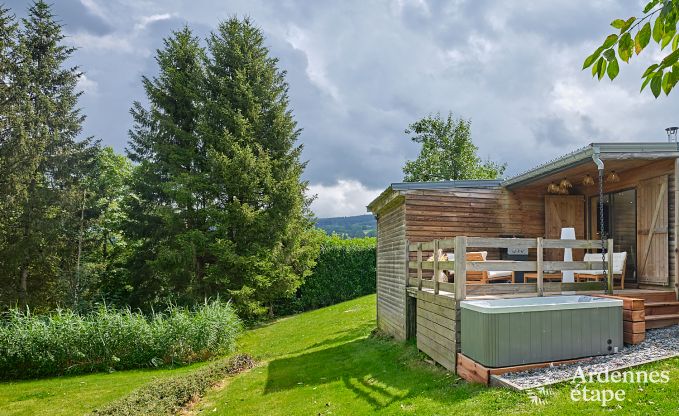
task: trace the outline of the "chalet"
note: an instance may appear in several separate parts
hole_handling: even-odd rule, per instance
[[[367,206],[377,219],[377,319],[379,328],[398,339],[417,338],[418,347],[442,365],[455,371],[464,339],[464,302],[482,299],[539,297],[569,294],[611,295],[624,300],[621,337],[628,343],[641,342],[646,329],[679,323],[677,237],[679,191],[676,186],[679,173],[679,145],[675,142],[651,143],[594,143],[513,177],[501,180],[464,180],[433,182],[393,183]],[[562,229],[574,229],[575,240],[562,239]],[[519,362],[531,363],[530,357],[518,357]],[[566,252],[572,254],[572,260],[564,259]]]

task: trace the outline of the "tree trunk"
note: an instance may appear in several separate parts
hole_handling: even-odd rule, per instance
[[[28,304],[28,297],[27,282],[29,274],[29,267],[31,259],[31,246],[29,242],[27,250],[24,254],[24,260],[21,267],[20,272],[19,299],[19,304],[22,309],[26,308]],[[24,210],[23,237],[24,242],[28,241],[31,233],[32,209],[32,203],[36,185],[36,180],[32,178],[29,188],[28,196]]]
[[[75,279],[73,287],[73,309],[76,310],[78,305],[79,300],[79,296],[81,275],[81,266],[82,248],[82,244],[84,233],[84,213],[86,198],[86,191],[83,191],[83,196],[81,209],[80,226],[79,234],[76,267]]]
[[[27,288],[28,266],[24,265],[21,269],[20,276],[19,299],[19,306],[23,309],[25,309],[27,305],[27,295],[28,297]]]

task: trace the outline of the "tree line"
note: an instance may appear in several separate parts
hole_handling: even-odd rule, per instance
[[[205,40],[197,38],[188,26],[171,34],[156,53],[157,75],[142,77],[147,104],[133,102],[130,111],[133,121],[125,155],[119,155],[93,138],[81,138],[84,115],[78,106],[80,69],[70,63],[76,48],[66,45],[62,28],[48,4],[41,0],[29,5],[27,17],[18,21],[8,8],[0,8],[0,301],[4,307],[25,306],[41,310],[65,305],[80,310],[101,302],[149,309],[165,303],[188,304],[219,296],[231,298],[244,317],[262,316],[279,298],[291,295],[310,272],[319,249],[319,235],[314,229],[306,182],[300,179],[306,164],[300,161],[299,130],[289,106],[288,85],[276,59],[270,56],[261,31],[248,19],[225,19]]]

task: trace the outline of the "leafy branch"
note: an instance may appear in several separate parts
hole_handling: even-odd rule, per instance
[[[652,39],[664,50],[669,44],[672,51],[659,62],[650,65],[642,75],[643,80],[640,91],[650,84],[651,91],[656,98],[663,92],[667,95],[679,81],[679,34],[677,34],[677,22],[679,18],[679,0],[653,0],[648,2],[643,10],[644,15],[640,18],[633,16],[627,19],[616,19],[610,23],[612,27],[620,32],[608,35],[603,42],[583,63],[583,70],[591,67],[592,75],[601,80],[606,74],[612,80],[616,78],[620,70],[618,58],[627,63],[635,54],[639,55],[648,45]],[[631,35],[636,30],[635,36]],[[653,16],[655,20],[651,23]]]

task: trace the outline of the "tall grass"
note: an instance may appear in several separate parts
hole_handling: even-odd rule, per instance
[[[47,315],[40,316],[16,310],[9,311],[0,324],[0,379],[30,378],[56,375],[150,367],[172,364],[185,364],[228,353],[234,350],[236,336],[241,329],[241,323],[230,304],[214,300],[193,310],[177,307],[169,307],[166,311],[148,316],[129,310],[114,310],[103,307],[91,314],[80,315],[68,310],[59,310]]]

